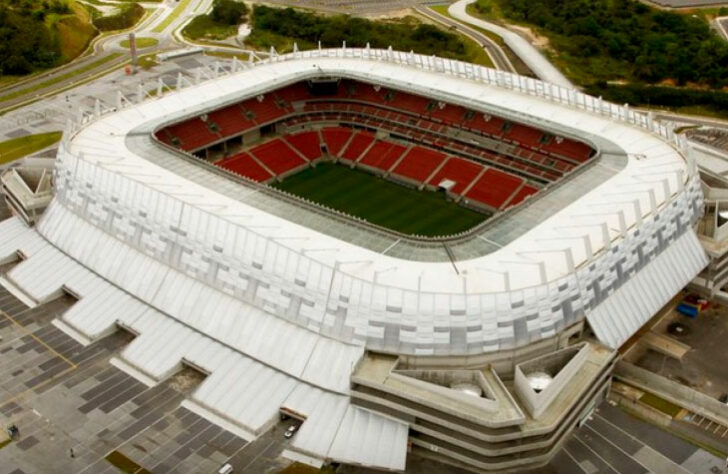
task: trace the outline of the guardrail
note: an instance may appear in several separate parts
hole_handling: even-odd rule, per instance
[[[177,91],[198,84],[207,78],[213,79],[268,64],[312,58],[358,59],[403,65],[418,69],[433,71],[515,91],[560,104],[564,104],[593,114],[641,128],[667,142],[684,157],[687,164],[687,172],[677,171],[680,190],[667,197],[664,207],[679,198],[681,189],[697,176],[697,166],[684,136],[676,134],[672,123],[663,123],[656,121],[651,113],[644,113],[631,109],[628,105],[621,106],[569,89],[531,78],[453,60],[396,51],[391,49],[347,48],[345,44],[340,48],[299,51],[294,45],[294,52],[279,56],[272,47],[268,58],[255,61],[252,55],[247,63],[233,59],[228,71],[217,62],[209,72],[197,71],[192,82],[178,74]],[[138,94],[138,101],[129,101],[119,91],[115,108],[96,102],[93,112],[80,111],[78,120],[69,122],[67,131],[64,135],[61,146],[68,153],[70,139],[82,128],[107,114],[145,100],[145,94]],[[601,251],[596,251],[576,268],[586,265],[601,255]],[[620,234],[610,239],[612,241],[623,238],[631,228],[623,225]],[[564,256],[570,271],[576,271],[567,251]],[[655,215],[662,209],[663,205],[651,208],[648,214]],[[290,199],[305,202],[301,197],[286,195]],[[346,214],[335,210],[331,215],[342,216]],[[450,239],[462,238],[462,234],[454,234]],[[146,94],[152,101],[160,98]],[[75,158],[87,161],[84,156]],[[345,215],[349,219],[362,220]],[[664,184],[669,191],[666,178]]]

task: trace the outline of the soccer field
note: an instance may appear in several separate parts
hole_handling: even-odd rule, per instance
[[[277,188],[308,199],[323,205],[364,219],[372,223],[403,233],[430,236],[448,235],[466,230],[487,219],[489,215],[470,210],[446,199],[443,193],[413,190],[360,170],[352,169],[347,166],[324,162],[287,178],[280,183],[272,184]]]

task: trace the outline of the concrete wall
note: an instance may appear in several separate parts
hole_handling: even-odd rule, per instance
[[[713,398],[684,385],[677,383],[659,375],[623,361],[619,361],[616,366],[614,374],[616,378],[645,391],[653,393],[669,401],[692,411],[719,424],[728,425],[728,406]]]
[[[516,392],[532,417],[537,418],[545,411],[557,396],[581,368],[585,362],[590,350],[589,346],[585,344],[578,348],[570,348],[529,361],[521,365],[516,366],[514,378]],[[527,378],[528,374],[538,370],[543,370],[552,375],[553,379],[547,388],[538,393],[532,389]],[[554,364],[563,364],[563,357],[572,356],[558,372],[554,373]]]

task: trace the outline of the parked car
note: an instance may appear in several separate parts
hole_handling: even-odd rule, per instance
[[[285,438],[288,439],[292,438],[297,431],[298,429],[298,425],[291,425],[287,430],[284,435]]]
[[[229,474],[233,473],[233,468],[231,464],[227,463],[226,463],[218,469],[217,473],[220,474]]]

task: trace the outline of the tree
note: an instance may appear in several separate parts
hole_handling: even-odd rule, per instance
[[[213,20],[218,23],[228,25],[239,25],[249,11],[243,2],[238,2],[234,0],[214,0],[213,5],[213,9],[211,15]]]

